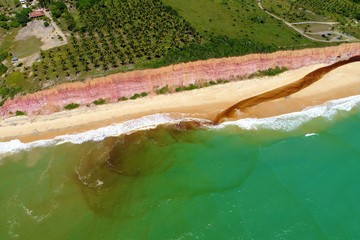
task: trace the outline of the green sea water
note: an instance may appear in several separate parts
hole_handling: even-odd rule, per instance
[[[248,130],[233,126],[218,129],[198,128],[191,125],[160,126],[156,129],[136,132],[130,135],[108,138],[99,142],[88,142],[77,145],[68,143],[55,146],[41,147],[2,157],[0,169],[0,239],[299,239],[360,239],[360,108],[356,107],[351,112],[340,112],[330,120],[318,117],[290,131],[265,129],[260,128]]]

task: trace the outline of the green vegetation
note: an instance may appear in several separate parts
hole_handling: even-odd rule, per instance
[[[15,115],[18,116],[24,116],[27,114],[25,112],[21,111],[16,111]]]
[[[3,81],[1,82],[0,83],[0,106],[2,106],[6,100],[10,98],[10,99],[14,97],[15,95],[21,91],[21,87],[15,86],[17,87],[11,87],[7,86]]]
[[[228,80],[218,79],[216,82],[214,81],[207,82],[203,83],[191,84],[187,86],[180,86],[176,88],[175,87],[175,92],[188,91],[196,89],[202,88],[219,84],[227,83],[229,82]]]
[[[357,18],[360,11],[360,5],[353,2],[349,0],[325,0],[280,0],[276,1],[266,0],[262,0],[263,6],[269,11],[275,13],[280,16],[290,21],[313,21],[320,20],[321,15],[323,21],[327,18],[347,17],[352,18]]]
[[[41,41],[40,39],[33,36],[32,36],[23,40],[15,41],[13,47],[13,56],[15,56],[19,58],[23,58],[31,55],[35,53],[40,51]]]
[[[169,88],[168,85],[165,86],[159,89],[155,89],[155,92],[158,94],[165,94],[169,92]]]
[[[31,11],[30,9],[26,8],[24,10],[23,8],[20,12],[16,13],[15,17],[18,23],[19,23],[23,26],[26,26],[27,22],[29,22],[30,21],[28,16]]]
[[[255,77],[268,76],[275,76],[286,71],[288,71],[288,68],[284,67],[275,66],[277,67],[273,68],[270,68],[265,70],[259,71],[255,73],[250,75],[249,78]]]
[[[135,94],[131,97],[129,98],[132,100],[134,100],[138,98],[146,97],[148,94],[147,92],[143,92],[139,94],[137,93]]]
[[[2,28],[8,30],[12,28],[16,28],[20,26],[20,25],[25,26],[30,19],[29,20],[28,15],[31,10],[29,9],[21,9],[21,10],[15,13],[15,17],[12,15],[6,15],[9,13],[5,11],[6,14],[0,14],[0,28]],[[1,10],[1,6],[0,8]]]
[[[72,103],[67,105],[64,107],[64,109],[69,110],[75,109],[79,107],[81,105],[76,103]]]
[[[92,102],[96,105],[102,105],[106,103],[106,100],[104,99],[99,99]]]
[[[165,55],[170,49],[181,48],[192,43],[201,43],[201,36],[183,19],[174,13],[172,9],[165,6],[158,0],[146,0],[132,1],[130,0],[118,1],[105,0],[100,3],[85,4],[89,1],[80,1],[82,7],[79,10],[79,18],[80,24],[74,30],[78,31],[72,34],[68,45],[41,52],[41,62],[36,64],[32,67],[33,75],[41,82],[48,79],[63,81],[77,79],[88,76],[103,75],[112,71],[123,71],[131,68],[134,63],[141,65],[144,62],[148,62],[154,59],[158,59]]]
[[[156,61],[149,63],[149,66],[154,67],[158,67],[166,65],[184,62],[199,60],[203,60],[211,58],[216,58],[234,56],[238,56],[247,54],[252,53],[267,53],[276,51],[278,48],[274,45],[266,45],[252,40],[246,39],[231,39],[225,36],[219,36],[211,39],[207,42],[201,45],[197,44],[193,44],[180,49],[173,49],[168,52],[164,57]]]
[[[49,4],[49,8],[54,19],[57,19],[62,18],[65,22],[67,29],[71,31],[76,27],[76,23],[74,17],[70,14],[66,5],[62,2],[52,1],[50,5]]]
[[[193,90],[196,89],[201,88],[197,85],[195,84],[191,84],[187,86],[180,86],[175,89],[176,92],[185,91]]]
[[[7,72],[8,68],[8,67],[1,63],[0,64],[0,76],[3,74]]]
[[[265,9],[290,22],[316,21],[320,21],[324,22],[329,21],[335,21],[340,23],[338,30],[348,33],[356,37],[360,38],[360,28],[359,24],[352,20],[356,19],[360,20],[360,5],[356,1],[346,0],[326,0],[328,1],[320,0],[280,0],[276,1],[268,0],[262,0],[262,4]]]
[[[249,39],[252,41],[268,45],[274,44],[279,47],[300,46],[312,46],[316,45],[289,28],[280,21],[271,17],[257,6],[257,0],[205,0],[163,0],[164,3],[172,7],[194,27],[208,38],[212,38],[218,36],[226,36],[231,39]]]
[[[65,5],[64,1],[48,0],[40,0],[39,4],[50,9],[55,21],[65,32],[67,36],[68,44],[40,52],[41,60],[30,67],[17,68],[7,63],[8,71],[3,75],[6,81],[0,82],[0,87],[12,88],[19,84],[24,93],[36,91],[62,82],[80,80],[90,77],[102,76],[113,73],[138,69],[159,67],[177,63],[205,59],[244,55],[251,53],[265,53],[272,52],[282,49],[290,49],[329,45],[311,41],[303,37],[278,20],[270,16],[258,7],[256,0],[121,0],[68,0]],[[30,55],[39,50],[41,42],[36,38],[28,39],[24,42],[14,42],[14,38],[19,28],[13,28],[1,38],[1,48],[0,53],[11,53],[16,57],[22,58]],[[11,9],[12,15],[5,11],[0,12],[0,27],[4,25],[9,28],[25,24],[29,20],[25,11],[17,8],[15,4],[5,0],[0,5],[0,9]],[[278,4],[290,7],[291,3],[298,4],[298,0],[278,0]],[[164,94],[171,91],[167,86],[155,91],[159,94]],[[180,91],[198,87],[194,86],[180,87]],[[0,66],[0,73],[6,71],[4,67]],[[139,94],[130,98],[143,97]],[[10,6],[3,7],[6,3]],[[22,71],[19,76],[18,71]]]
[[[119,98],[119,101],[124,101],[128,100],[128,98],[123,96],[124,97]]]

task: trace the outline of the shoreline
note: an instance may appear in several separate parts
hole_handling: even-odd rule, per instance
[[[150,96],[137,100],[114,103],[105,105],[59,112],[48,115],[29,117],[13,117],[0,120],[0,142],[4,142],[17,139],[25,143],[40,140],[51,139],[57,136],[87,131],[158,113],[168,113],[172,115],[213,120],[218,113],[237,102],[283,86],[296,81],[312,71],[325,66],[324,64],[315,64],[302,68],[288,71],[277,76],[258,78],[227,83],[189,91],[163,95]],[[266,102],[251,107],[247,113],[240,116],[238,118],[256,117],[263,118],[302,110],[307,107],[320,104],[327,101],[360,94],[360,62],[354,62],[340,67],[330,72],[318,81],[302,90],[287,97]]]
[[[44,115],[62,111],[64,107],[70,104],[78,104],[82,106],[93,105],[93,102],[102,99],[109,103],[117,102],[122,98],[129,98],[141,93],[146,93],[150,95],[155,95],[156,91],[164,87],[174,90],[179,87],[189,86],[190,84],[199,85],[213,81],[222,80],[235,81],[246,78],[252,74],[272,68],[279,67],[285,67],[291,70],[297,69],[315,64],[331,64],[360,55],[360,43],[353,43],[351,44],[344,44],[337,46],[321,48],[312,48],[300,50],[286,51],[278,51],[273,53],[259,54],[252,54],[236,57],[213,59],[176,64],[154,69],[137,70],[86,80],[83,82],[75,82],[65,83],[40,91],[22,96],[20,95],[14,97],[14,99],[8,99],[0,109],[0,117],[8,117],[13,116],[16,111],[20,111],[24,112],[29,116]]]

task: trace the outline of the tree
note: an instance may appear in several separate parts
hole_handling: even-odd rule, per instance
[[[4,64],[0,63],[0,76],[5,73],[6,73],[8,69]]]
[[[59,18],[61,15],[62,14],[67,12],[67,8],[65,4],[62,2],[53,2],[52,4],[51,2],[50,8],[49,6],[52,16],[55,18]]]
[[[16,13],[15,17],[17,22],[21,24],[23,26],[25,26],[29,20],[29,17],[28,16],[31,11],[30,9],[26,8],[24,10],[23,8],[20,12]]]

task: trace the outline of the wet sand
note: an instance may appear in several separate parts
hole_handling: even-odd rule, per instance
[[[317,69],[325,67],[322,63],[295,70],[289,71],[274,77],[267,77],[228,83],[191,91],[164,95],[151,96],[141,99],[87,108],[86,107],[70,111],[65,111],[43,116],[31,117],[14,117],[0,120],[0,141],[8,141],[14,139],[19,139],[24,142],[28,142],[43,139],[47,139],[66,134],[81,132],[157,113],[170,113],[179,116],[194,117],[215,120],[217,115],[237,102],[248,99],[285,86],[295,82]],[[328,73],[318,81],[290,95],[267,101],[247,108],[246,113],[241,114],[236,118],[253,117],[265,117],[302,110],[308,106],[317,105],[329,100],[360,94],[360,62],[354,62],[337,68]]]

